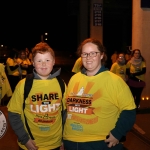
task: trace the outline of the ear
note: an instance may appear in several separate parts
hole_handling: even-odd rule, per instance
[[[103,59],[104,55],[101,55],[101,59]]]
[[[32,65],[34,66],[34,61],[32,61]]]
[[[55,58],[53,61],[53,67],[55,64]]]

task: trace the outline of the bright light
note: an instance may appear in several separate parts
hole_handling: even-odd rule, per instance
[[[47,40],[47,38],[44,39]]]
[[[2,48],[4,45],[1,45]]]
[[[142,101],[143,100],[146,98],[142,97]]]
[[[149,97],[146,97],[146,100],[149,100]]]
[[[48,33],[45,33],[45,35],[48,35]]]

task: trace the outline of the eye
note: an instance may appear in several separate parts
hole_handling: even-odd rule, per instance
[[[51,60],[46,60],[47,62]]]
[[[96,52],[91,52],[91,55],[94,55],[95,53]]]
[[[88,54],[86,53],[82,53],[82,56],[86,56]]]

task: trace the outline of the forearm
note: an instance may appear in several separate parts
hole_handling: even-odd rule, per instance
[[[141,68],[143,69],[139,72],[131,74],[134,76],[138,76],[146,73],[146,68]]]
[[[116,139],[120,140],[122,136],[126,136],[127,132],[132,128],[135,122],[136,118],[136,111],[135,109],[133,110],[125,110],[121,112],[120,117],[119,117],[115,127],[112,131],[111,129],[111,132],[115,138],[118,138]]]
[[[9,66],[10,70],[13,71],[19,67],[20,66],[17,65],[13,66]]]
[[[20,144],[24,144],[22,145],[26,144],[29,139],[30,139],[28,134],[24,128],[24,125],[21,119],[21,115],[17,114],[18,113],[13,113],[8,111],[8,118],[12,128],[17,136],[18,137],[18,141],[22,143]]]

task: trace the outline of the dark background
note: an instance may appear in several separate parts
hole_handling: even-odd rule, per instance
[[[41,41],[41,35],[46,32],[48,32],[48,43],[54,50],[75,52],[79,43],[78,42],[77,35],[79,7],[79,0],[53,0],[51,1],[41,1],[29,3],[18,2],[14,2],[4,3],[0,2],[1,9],[0,10],[0,16],[1,20],[0,27],[0,44],[5,45],[10,48],[24,49],[27,46],[30,50],[37,43]],[[115,50],[120,51],[126,51],[131,44],[131,35],[132,19],[131,21],[132,13],[132,0],[104,0],[103,7],[103,43],[107,50],[108,55],[111,55]],[[88,0],[89,4],[90,6],[90,0]]]

